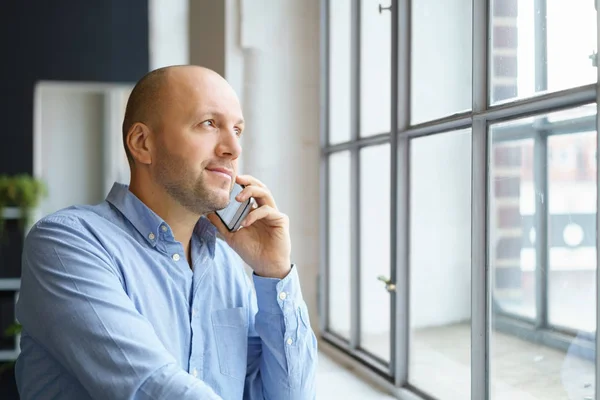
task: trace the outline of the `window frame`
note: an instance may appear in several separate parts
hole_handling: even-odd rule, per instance
[[[491,125],[596,103],[596,116],[600,107],[599,82],[578,87],[495,103],[491,102],[490,88],[492,65],[490,44],[492,0],[472,0],[472,110],[417,124],[410,125],[410,106],[411,0],[391,0],[391,83],[391,132],[359,138],[360,116],[360,0],[352,0],[351,37],[351,110],[352,120],[350,141],[331,145],[329,141],[329,0],[320,0],[321,22],[320,42],[321,75],[320,96],[321,121],[320,220],[319,320],[322,328],[321,340],[344,353],[345,360],[359,362],[362,371],[382,383],[399,398],[410,398],[411,393],[424,398],[429,397],[408,383],[409,334],[409,268],[408,241],[410,212],[409,207],[409,148],[411,139],[424,136],[471,128],[472,173],[471,220],[471,399],[491,399],[490,382],[490,343],[492,322],[496,330],[527,337],[536,342],[564,350],[573,338],[573,332],[557,332],[547,326],[547,313],[537,311],[535,322],[506,313],[492,314],[492,290],[489,254],[489,194]],[[361,148],[385,143],[391,143],[390,279],[396,286],[396,291],[391,293],[391,359],[388,364],[360,349],[360,265],[359,226],[354,222],[351,235],[351,337],[349,341],[327,331],[328,321],[328,182],[328,159],[331,154],[342,151],[351,151],[351,219],[358,221],[360,207],[359,154]],[[596,132],[600,131],[600,118],[593,116],[549,124],[542,134],[529,126],[531,137],[546,138],[555,134],[573,133],[591,125]],[[536,88],[540,91],[547,87],[547,74],[544,66],[547,59],[547,45],[545,37],[545,18],[535,18]],[[596,201],[596,305],[600,299],[600,195]],[[600,398],[600,357],[596,357],[596,398]],[[547,290],[536,290],[536,304],[547,304]],[[547,226],[547,212],[535,221],[541,227]],[[596,307],[596,332],[600,332],[600,307]],[[536,283],[545,280],[545,272],[536,272]],[[545,11],[545,0],[535,0],[539,10]],[[502,134],[502,140],[517,139],[517,134]],[[600,44],[600,17],[597,12],[597,39]],[[596,183],[600,189],[600,170],[597,159]],[[598,352],[600,339],[588,343]],[[518,139],[524,139],[523,127],[518,128]],[[539,155],[548,149],[536,147]],[[600,147],[600,140],[596,140],[596,155]],[[536,251],[537,261],[543,252]]]

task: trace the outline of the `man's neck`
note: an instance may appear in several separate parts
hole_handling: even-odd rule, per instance
[[[165,192],[155,185],[146,182],[142,183],[132,177],[129,187],[129,190],[149,208],[160,217],[169,225],[173,232],[175,239],[183,245],[186,257],[191,266],[190,247],[190,243],[192,234],[200,216],[193,213],[183,207]]]

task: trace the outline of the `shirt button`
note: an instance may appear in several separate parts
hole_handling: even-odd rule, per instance
[[[288,338],[287,340],[287,344],[290,345],[294,342],[293,341],[292,338]]]
[[[165,232],[169,229],[164,225],[162,225],[161,228],[162,231]]]
[[[155,235],[152,233],[151,232],[148,236],[148,237],[150,240],[154,240],[155,239]]]
[[[192,316],[196,316],[197,312],[196,313],[196,309],[192,309]]]
[[[172,259],[177,262],[178,261],[180,260],[180,255],[176,253],[172,255]]]
[[[196,368],[194,368],[192,372],[192,375],[195,377],[197,377],[198,373]]]
[[[279,299],[281,300],[285,300],[287,296],[286,292],[281,292],[279,295]]]

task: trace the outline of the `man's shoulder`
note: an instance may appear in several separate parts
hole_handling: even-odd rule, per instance
[[[101,227],[105,225],[105,219],[100,205],[78,205],[64,208],[44,216],[34,223],[27,233],[22,250],[28,256],[23,258],[24,265],[37,266],[43,265],[47,258],[59,253],[77,257],[85,257],[89,256],[100,257],[109,261],[111,257],[104,245],[104,240],[110,236],[110,231]]]
[[[32,226],[27,236],[32,237],[41,231],[50,228],[54,231],[60,232],[61,230],[72,229],[76,229],[82,233],[88,231],[107,217],[108,206],[105,202],[97,205],[75,205],[67,207],[51,213],[42,217],[36,222]]]

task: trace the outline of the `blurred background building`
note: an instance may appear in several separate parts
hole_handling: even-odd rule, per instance
[[[43,216],[69,205],[102,202],[114,180],[127,183],[130,175],[121,140],[121,123],[127,98],[135,82],[149,70],[173,64],[199,64],[216,70],[232,84],[242,102],[248,127],[243,139],[242,172],[256,175],[271,188],[280,208],[290,216],[293,252],[321,350],[317,399],[600,399],[595,389],[600,375],[596,353],[598,299],[597,44],[597,11],[593,0],[127,0],[5,1],[0,8],[1,89],[0,169],[24,194],[15,201],[6,194],[7,181],[0,179],[0,332],[14,323],[14,303],[19,291],[21,245],[28,226]],[[0,399],[17,399],[11,362],[18,353],[18,334],[0,338]],[[47,186],[47,196],[37,196],[31,179]]]

